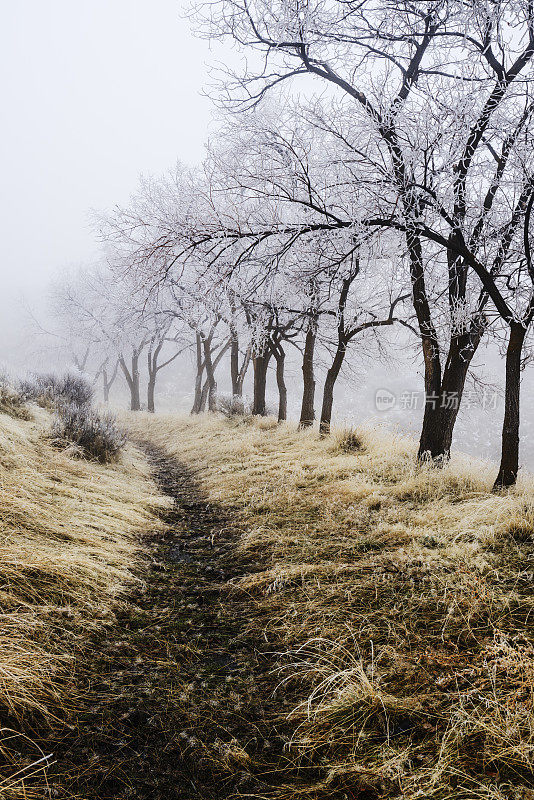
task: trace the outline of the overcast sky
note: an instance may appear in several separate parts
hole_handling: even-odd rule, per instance
[[[1,208],[2,284],[5,299],[13,300],[36,283],[42,288],[57,269],[92,258],[94,244],[88,223],[89,208],[105,208],[126,200],[136,186],[138,173],[159,173],[179,159],[190,164],[201,159],[209,125],[212,104],[200,93],[209,81],[207,64],[216,60],[206,41],[195,39],[186,20],[180,18],[185,4],[179,0],[19,0],[3,4],[0,38],[0,62],[2,71],[1,170],[2,181]]]

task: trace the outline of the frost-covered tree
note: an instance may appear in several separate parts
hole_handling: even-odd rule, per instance
[[[49,290],[51,316],[53,320],[54,337],[51,341],[51,348],[58,346],[68,352],[76,369],[89,376],[94,384],[101,382],[104,402],[109,402],[110,392],[118,373],[118,353],[113,340],[110,336],[110,326],[105,314],[98,288],[100,281],[97,277],[100,273],[99,268],[94,265],[65,271],[53,280]]]
[[[101,214],[96,219],[97,228],[118,280],[123,276],[135,283],[141,295],[163,304],[168,314],[191,331],[196,362],[195,394],[192,412],[198,413],[208,406],[211,411],[216,411],[216,370],[225,354],[230,350],[230,368],[233,390],[236,395],[242,394],[244,380],[250,360],[249,345],[240,346],[240,332],[245,328],[241,305],[236,299],[238,294],[221,270],[221,258],[217,265],[212,263],[209,248],[203,247],[207,231],[219,230],[217,211],[209,196],[209,185],[198,175],[179,166],[160,178],[142,178],[138,189],[127,206],[115,208],[111,214]]]
[[[335,136],[354,157],[342,160],[344,166],[356,163],[373,178],[366,183],[367,200],[350,220],[318,202],[303,181],[299,201],[311,211],[301,227],[373,227],[400,232],[404,241],[425,368],[426,403],[419,453],[440,459],[449,451],[458,405],[441,402],[451,394],[461,399],[467,371],[485,330],[488,303],[505,312],[486,275],[501,273],[510,255],[510,240],[521,220],[516,210],[522,193],[522,179],[518,174],[518,156],[532,127],[532,107],[529,88],[534,50],[534,10],[530,0],[477,0],[471,3],[449,0],[427,2],[376,0],[317,2],[219,0],[201,7],[202,28],[209,36],[230,37],[243,48],[259,51],[263,58],[250,60],[246,69],[226,78],[225,89],[238,107],[253,107],[282,85],[306,76],[332,88],[334,100],[316,115],[318,125]],[[434,284],[440,282],[449,302],[445,314],[433,305]],[[264,232],[257,226],[255,233],[260,240]]]

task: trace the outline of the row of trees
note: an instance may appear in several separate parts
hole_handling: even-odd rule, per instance
[[[301,425],[310,425],[314,418],[314,364],[319,330],[323,350],[330,351],[320,424],[323,432],[329,431],[334,386],[349,347],[362,354],[384,326],[403,325],[419,347],[427,398],[419,446],[419,459],[446,460],[467,377],[480,343],[490,336],[507,336],[505,406],[501,460],[496,489],[515,483],[519,464],[519,405],[521,368],[526,338],[534,316],[534,268],[531,250],[531,221],[534,198],[533,98],[534,0],[218,0],[195,14],[202,35],[230,40],[250,56],[238,73],[225,75],[219,102],[232,111],[212,143],[205,163],[196,172],[180,168],[161,179],[144,180],[130,204],[96,220],[110,268],[121,286],[131,283],[158,324],[168,314],[194,335],[197,367],[195,411],[205,402],[213,410],[216,396],[215,366],[230,350],[233,388],[238,395],[249,359],[254,371],[254,413],[265,414],[265,382],[269,363],[274,360],[280,396],[280,419],[285,417],[284,356],[289,343],[302,348],[303,391]]]
[[[361,249],[345,270],[276,272],[265,283],[261,293],[257,287],[251,295],[248,285],[238,287],[237,273],[223,285],[206,281],[205,276],[182,273],[178,282],[170,275],[147,300],[146,287],[123,278],[119,281],[106,264],[62,275],[52,286],[53,333],[46,329],[48,348],[53,335],[57,349],[76,369],[92,376],[94,384],[101,383],[103,399],[108,402],[113,384],[121,373],[130,392],[130,410],[142,409],[142,372],[146,379],[146,409],[154,412],[156,380],[161,371],[185,354],[194,361],[194,394],[191,412],[216,411],[220,406],[216,380],[222,368],[228,371],[226,383],[230,384],[232,399],[226,399],[236,410],[245,408],[244,395],[245,381],[251,367],[252,414],[267,414],[267,387],[269,371],[276,377],[279,422],[287,418],[286,358],[289,346],[301,364],[303,389],[300,419],[301,427],[312,426],[316,417],[316,373],[325,373],[319,429],[325,435],[330,429],[335,385],[351,344],[358,359],[384,356],[385,342],[377,334],[396,323],[410,327],[405,318],[408,294],[393,296],[391,286],[369,286],[365,275],[374,261]]]
[[[140,410],[142,406],[141,372],[142,362],[146,365],[147,385],[144,405],[151,412],[155,411],[155,396],[156,382],[161,370],[174,362],[189,347],[189,342],[182,337],[183,332],[172,314],[164,314],[152,303],[142,302],[133,283],[124,281],[117,282],[105,263],[70,271],[55,279],[50,292],[50,320],[45,324],[31,313],[32,326],[36,333],[45,338],[44,347],[47,353],[54,350],[61,361],[70,363],[77,370],[92,379],[94,385],[100,384],[104,403],[109,402],[111,390],[121,374],[129,390],[131,410]]]

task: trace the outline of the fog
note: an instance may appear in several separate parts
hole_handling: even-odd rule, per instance
[[[177,159],[194,164],[202,158],[210,124],[211,102],[200,93],[209,81],[207,62],[215,57],[207,42],[192,37],[188,21],[179,16],[185,10],[177,0],[93,0],[89,3],[74,3],[70,0],[25,0],[3,6],[0,55],[3,88],[1,167],[3,189],[0,204],[3,302],[2,306],[0,360],[9,363],[24,320],[22,297],[38,308],[52,274],[71,264],[90,261],[97,247],[87,218],[90,208],[108,208],[127,199],[136,186],[139,173],[159,173],[169,168]]]
[[[203,93],[211,79],[208,65],[235,55],[194,37],[178,0],[93,0],[85,4],[64,0],[26,0],[4,6],[0,54],[3,80],[1,236],[2,246],[2,304],[0,322],[0,361],[6,370],[18,373],[48,364],[30,317],[46,322],[47,290],[53,276],[70,265],[91,262],[99,249],[88,218],[91,208],[106,209],[127,200],[136,187],[139,174],[159,174],[178,160],[192,165],[201,161],[213,122],[213,104]],[[369,418],[417,434],[421,416],[421,407],[408,407],[404,394],[422,391],[422,375],[418,360],[398,347],[387,365],[355,364],[336,389],[335,418],[351,423]],[[503,364],[495,348],[482,348],[477,358],[478,374],[488,382],[491,397],[478,393],[461,411],[455,439],[463,449],[476,455],[498,457],[503,408],[502,397]],[[188,357],[177,362],[160,383],[158,405],[165,410],[188,408],[192,399],[192,366]],[[523,397],[522,462],[534,470],[534,447],[530,433],[531,370],[525,373]],[[290,413],[296,414],[301,381],[299,366],[294,359],[289,365]],[[395,406],[386,412],[376,411],[376,389],[387,389],[395,394]],[[122,403],[127,394],[118,387],[115,402]],[[228,379],[222,374],[220,388],[228,390]],[[271,402],[276,400],[273,384]]]

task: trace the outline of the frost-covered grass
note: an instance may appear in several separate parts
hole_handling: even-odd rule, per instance
[[[27,760],[20,762],[20,750],[31,753],[31,719],[56,719],[63,705],[72,710],[77,704],[69,676],[76,667],[76,657],[91,632],[109,623],[117,597],[133,581],[139,546],[136,534],[148,526],[157,528],[158,524],[152,510],[159,501],[147,464],[133,448],[127,447],[119,465],[106,466],[93,462],[72,459],[67,453],[51,446],[48,435],[49,415],[37,409],[35,421],[29,422],[5,416],[0,419],[0,530],[0,713],[3,719],[0,734],[0,798],[47,797],[46,789],[35,795],[40,767]],[[35,747],[35,762],[43,754]],[[24,783],[33,774],[29,787]]]
[[[30,420],[31,414],[26,404],[24,397],[15,384],[9,379],[7,375],[0,375],[0,413],[8,415],[17,419]]]
[[[528,476],[506,495],[490,493],[496,466],[458,455],[443,469],[416,466],[416,443],[376,428],[337,432],[322,441],[315,431],[297,432],[293,425],[277,426],[274,420],[139,416],[130,421],[136,430],[194,467],[211,499],[231,509],[242,529],[241,550],[261,555],[262,570],[243,577],[239,583],[257,612],[252,614],[256,636],[278,642],[281,696],[286,681],[300,692],[302,702],[291,711],[295,731],[290,745],[291,764],[302,766],[302,786],[288,779],[278,798],[402,797],[407,798],[528,798],[534,789],[534,640],[531,621],[534,610],[532,555],[534,547],[534,484]],[[319,770],[310,782],[310,769]]]

